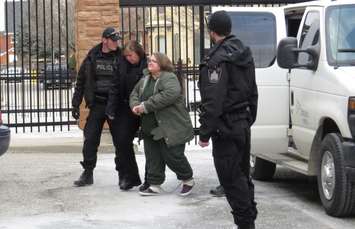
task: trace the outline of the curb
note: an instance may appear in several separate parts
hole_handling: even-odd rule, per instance
[[[83,145],[83,133],[81,129],[77,128],[73,128],[69,131],[48,132],[32,133],[11,133],[11,139],[9,148],[8,152],[22,152],[20,153],[29,152],[50,152],[57,153],[55,152],[68,153],[72,152],[75,153],[81,153]],[[113,146],[111,136],[109,131],[104,131],[101,137],[100,145],[98,151],[106,153],[114,153]]]

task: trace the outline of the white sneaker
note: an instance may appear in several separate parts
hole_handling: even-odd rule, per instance
[[[145,189],[146,190],[139,191],[139,194],[143,196],[153,196],[160,195],[163,191],[161,187],[159,186],[161,185],[150,185],[149,188]]]

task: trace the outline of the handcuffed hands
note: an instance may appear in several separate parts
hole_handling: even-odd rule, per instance
[[[139,116],[144,113],[144,106],[142,105],[136,105],[138,106],[134,106],[132,109],[132,111],[134,114]]]

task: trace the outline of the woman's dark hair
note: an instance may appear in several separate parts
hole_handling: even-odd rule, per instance
[[[172,72],[174,72],[174,67],[171,61],[167,55],[162,53],[156,52],[152,54],[156,59],[161,71]],[[183,80],[180,74],[177,75],[177,77],[179,82],[182,89],[181,93],[183,94],[184,87],[183,84]]]
[[[131,40],[127,42],[124,47],[123,51],[131,51],[136,53],[140,58],[141,59],[145,58],[146,56],[145,52],[141,44],[134,40]]]

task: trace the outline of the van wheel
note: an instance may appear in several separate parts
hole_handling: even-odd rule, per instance
[[[251,175],[254,179],[263,181],[270,180],[273,178],[276,168],[276,164],[265,160],[260,158],[253,155],[251,155],[250,158],[250,169]]]
[[[326,136],[322,142],[321,149],[321,159],[317,176],[318,188],[321,201],[327,214],[338,217],[348,216],[355,213],[355,186],[347,177],[344,164],[344,158],[342,144],[342,139],[337,133],[331,133],[326,135]]]

